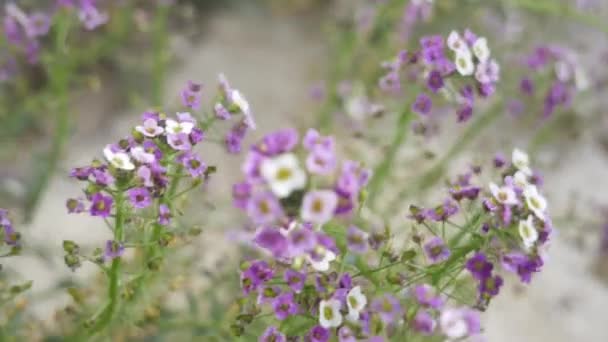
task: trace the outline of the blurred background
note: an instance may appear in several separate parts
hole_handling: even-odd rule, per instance
[[[103,222],[86,216],[67,215],[65,201],[79,192],[79,185],[68,177],[69,169],[101,156],[102,147],[126,135],[145,109],[161,107],[170,108],[179,101],[178,93],[189,80],[203,83],[205,96],[213,96],[217,76],[221,71],[247,96],[260,127],[251,139],[278,128],[293,126],[302,128],[322,125],[324,115],[330,115],[345,151],[373,163],[383,155],[386,145],[381,133],[395,122],[389,110],[373,124],[374,134],[360,133],[366,122],[348,115],[345,101],[331,100],[340,81],[355,83],[365,79],[362,75],[422,36],[470,27],[487,38],[502,67],[501,91],[518,100],[519,79],[529,74],[520,61],[541,45],[559,46],[568,52],[588,84],[573,94],[572,104],[548,120],[538,121],[540,109],[531,105],[518,112],[505,105],[496,109],[500,116],[475,136],[450,164],[452,174],[473,161],[489,160],[497,152],[509,153],[513,147],[531,146],[534,162],[544,173],[545,185],[558,233],[553,241],[547,266],[529,287],[509,282],[486,316],[485,333],[489,341],[608,341],[604,312],[608,304],[608,116],[605,111],[608,57],[608,2],[601,0],[538,1],[530,0],[435,0],[428,13],[419,12],[410,24],[404,11],[389,11],[385,21],[396,20],[402,23],[400,37],[381,47],[343,43],[366,26],[383,1],[325,0],[193,0],[156,5],[149,1],[104,1],[110,14],[108,24],[94,31],[84,31],[55,39],[55,35],[41,39],[40,64],[16,60],[18,67],[9,67],[14,53],[5,41],[0,47],[0,162],[0,206],[12,210],[29,249],[6,263],[15,278],[34,281],[29,300],[30,313],[52,331],[60,311],[74,299],[62,290],[96,276],[97,269],[89,265],[73,273],[63,265],[61,240],[87,241],[92,247],[109,238]],[[215,208],[230,206],[229,185],[239,178],[240,156],[228,158],[220,146],[206,148],[203,154],[221,170],[204,192],[190,199],[186,222],[203,225],[204,233],[182,254],[191,264],[192,275],[185,277],[187,291],[175,291],[169,301],[175,308],[190,302],[188,294],[209,291],[213,282],[194,275],[224,272],[234,278],[238,253],[229,236],[243,225],[244,218]],[[400,152],[395,183],[408,182],[408,172],[420,166],[411,159],[412,154],[442,155],[465,130],[452,119],[443,121],[436,136],[417,138],[412,146]],[[1,7],[13,2],[26,9],[49,8],[55,1],[0,1]],[[65,67],[71,81],[62,89],[54,72]],[[403,219],[407,201],[395,215],[395,223]],[[70,63],[62,63],[61,53],[71,56]],[[351,60],[344,51],[358,51]],[[74,45],[62,47],[67,38]],[[218,299],[217,307],[228,305]],[[374,88],[375,80],[364,85]]]

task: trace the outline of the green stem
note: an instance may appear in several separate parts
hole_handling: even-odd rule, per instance
[[[108,300],[107,304],[93,325],[90,332],[90,337],[106,328],[111,323],[118,305],[121,260],[120,256],[113,259],[109,273]],[[124,241],[124,200],[120,194],[115,197],[115,205],[116,209],[115,220],[114,239],[119,242]]]
[[[401,114],[397,123],[395,135],[390,145],[382,162],[375,168],[368,188],[369,192],[369,203],[371,207],[373,207],[376,199],[381,190],[384,183],[389,175],[400,147],[404,144],[409,130],[409,123],[412,117],[412,115],[409,107],[406,107]]]
[[[72,66],[69,53],[66,49],[66,43],[72,21],[69,17],[63,16],[58,16],[57,28],[54,37],[54,53],[48,57],[48,64],[46,68],[49,73],[49,77],[51,86],[51,91],[57,102],[55,107],[56,123],[54,135],[51,147],[47,155],[43,157],[42,164],[38,168],[37,173],[27,190],[25,201],[25,221],[30,222],[42,194],[47,188],[51,178],[57,168],[63,151],[69,137],[69,86]]]

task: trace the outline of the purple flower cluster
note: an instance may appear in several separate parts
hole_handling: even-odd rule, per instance
[[[572,51],[557,46],[539,45],[529,55],[524,58],[523,63],[527,69],[527,73],[520,81],[519,88],[524,100],[512,100],[509,106],[511,112],[516,115],[521,113],[534,103],[535,99],[540,96],[536,94],[542,93],[543,102],[541,110],[543,118],[550,117],[557,109],[569,107],[575,94],[589,87],[589,79],[576,56]],[[538,89],[538,84],[545,82],[549,74],[549,86],[545,89]]]
[[[169,181],[168,171],[171,167],[179,165],[184,168],[193,180],[205,178],[206,165],[192,149],[197,144],[202,141],[203,132],[197,122],[190,113],[177,113],[176,118],[171,118],[162,113],[147,112],[143,114],[141,125],[134,127],[133,134],[117,143],[108,145],[104,150],[105,161],[96,160],[90,165],[73,169],[69,175],[88,184],[85,191],[86,199],[69,199],[67,205],[69,212],[76,213],[87,211],[93,216],[108,217],[112,214],[112,210],[116,200],[117,192],[124,194],[133,208],[138,209],[148,208],[166,191]],[[159,213],[159,220],[166,221],[168,214],[165,206]]]
[[[92,216],[117,219],[119,205],[128,212],[144,216],[151,213],[153,223],[162,227],[171,225],[173,202],[179,189],[178,184],[184,184],[189,181],[191,185],[186,191],[196,188],[205,182],[214,168],[209,168],[194,148],[204,140],[204,131],[215,121],[214,116],[199,121],[191,112],[178,112],[172,117],[160,112],[148,111],[142,114],[141,123],[133,127],[131,135],[113,144],[107,145],[103,151],[105,160],[95,160],[89,165],[72,169],[69,176],[85,183],[84,197],[69,199],[66,204],[69,213],[87,212]],[[191,109],[200,108],[200,91],[202,86],[191,81],[181,93],[184,106]],[[121,256],[125,249],[123,236],[116,236],[106,243],[104,260],[110,260]]]
[[[50,10],[42,11],[38,10],[27,13],[15,3],[9,3],[4,6],[4,15],[2,19],[3,31],[6,40],[10,46],[10,50],[13,55],[7,57],[9,61],[24,58],[28,63],[33,65],[38,64],[41,51],[42,40],[48,35],[53,21],[58,15],[59,11],[63,8],[72,9],[86,30],[93,30],[104,24],[108,21],[109,17],[106,11],[102,10],[95,0],[82,0],[78,1],[62,0],[57,2],[56,6]],[[5,68],[1,68],[11,76],[17,72],[16,68],[5,69],[11,65],[6,63]]]
[[[458,107],[456,112],[458,122],[465,122],[472,116],[475,99],[475,95],[484,98],[491,96],[495,91],[496,84],[499,80],[500,68],[497,62],[491,58],[486,38],[479,37],[469,30],[465,30],[462,36],[453,30],[447,38],[438,35],[422,37],[420,41],[420,49],[413,51],[401,51],[393,61],[382,63],[388,72],[379,80],[380,89],[389,94],[401,95],[403,82],[419,82],[427,88],[429,92],[421,92],[415,99],[412,105],[412,111],[419,114],[423,117],[428,117],[433,108],[433,98],[437,99],[441,97],[456,103]],[[428,130],[423,127],[427,125],[421,119],[413,124],[417,132]],[[460,85],[458,89],[453,89],[456,82]]]
[[[334,138],[320,135],[315,129],[309,130],[301,140],[295,129],[284,129],[266,135],[249,150],[242,168],[245,175],[245,180],[233,186],[233,196],[235,206],[245,211],[251,220],[258,225],[271,225],[299,218],[303,222],[319,225],[325,224],[334,218],[348,216],[358,204],[360,191],[367,183],[371,173],[354,161],[345,161],[340,165],[336,159]],[[311,184],[324,184],[324,188],[304,190]],[[298,158],[299,150],[306,155],[302,163]]]

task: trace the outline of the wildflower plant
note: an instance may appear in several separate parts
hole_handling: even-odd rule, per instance
[[[195,149],[205,143],[212,125],[221,119],[211,110],[198,117],[195,112],[177,112],[174,116],[157,111],[148,111],[143,114],[140,123],[133,128],[129,136],[103,148],[103,158],[95,159],[88,165],[72,169],[69,176],[83,183],[83,196],[67,199],[67,212],[78,214],[87,214],[104,220],[111,232],[111,238],[90,253],[73,241],[64,241],[65,264],[74,271],[84,262],[92,262],[100,267],[107,279],[107,298],[100,310],[86,321],[88,336],[104,330],[115,320],[124,300],[129,300],[140,295],[151,275],[161,267],[172,246],[193,233],[192,229],[181,226],[178,222],[181,211],[179,204],[182,197],[193,190],[204,187],[215,170]],[[212,106],[225,105],[229,114],[245,132],[253,122],[251,112],[242,110],[246,103],[241,97],[237,104],[231,94],[238,91],[229,87],[225,78],[221,75],[219,91]],[[201,112],[199,100],[203,89],[190,81],[182,94],[182,105],[190,110],[195,108]],[[127,250],[135,250],[140,265],[135,265],[126,260]]]
[[[422,338],[433,336],[454,340],[481,334],[480,315],[500,291],[506,273],[515,273],[523,283],[530,283],[533,274],[540,271],[546,258],[546,249],[552,229],[546,201],[539,191],[540,179],[534,175],[527,154],[517,149],[513,151],[511,163],[502,163],[491,176],[501,180],[484,186],[474,181],[481,176],[481,169],[476,167],[451,182],[447,196],[439,205],[428,207],[410,206],[408,220],[413,223],[410,232],[387,229],[377,231],[358,214],[365,205],[365,188],[371,172],[353,161],[337,162],[334,137],[320,135],[316,130],[310,129],[301,140],[296,130],[286,129],[268,134],[251,148],[242,169],[246,179],[233,187],[234,205],[247,213],[254,231],[251,244],[267,257],[245,261],[241,264],[240,279],[243,296],[238,302],[239,313],[231,327],[234,335],[260,336],[259,341],[284,341],[300,338],[309,341],[399,340],[405,336]]]

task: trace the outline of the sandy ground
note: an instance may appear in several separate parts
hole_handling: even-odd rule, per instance
[[[169,80],[167,93],[171,99],[188,79],[203,81],[211,87],[219,70],[225,72],[233,83],[246,94],[264,132],[293,123],[307,121],[309,87],[325,63],[323,40],[319,23],[309,19],[280,18],[268,19],[257,14],[221,13],[209,19],[208,32],[203,40],[194,45],[178,40],[173,41],[183,62],[175,66]],[[508,285],[492,307],[486,318],[487,337],[490,342],[515,341],[608,341],[605,310],[608,306],[608,288],[590,273],[590,265],[595,252],[578,250],[571,242],[567,233],[557,237],[550,252],[551,260],[529,288]],[[108,232],[101,221],[85,216],[68,216],[65,211],[65,199],[79,192],[78,184],[59,174],[54,179],[31,226],[22,230],[27,231],[26,242],[46,244],[56,251],[61,251],[61,241],[68,238],[77,241],[100,241],[108,237]],[[598,190],[597,183],[589,180],[603,180],[605,190],[608,161],[590,141],[582,141],[578,152],[562,156],[559,169],[550,172],[546,182],[554,212],[566,207],[570,190],[578,190],[582,197],[591,197],[608,204],[608,192]],[[103,145],[122,136],[138,115],[135,110],[118,117],[103,119],[75,136],[63,165],[65,169],[88,162],[92,156],[99,156]],[[48,264],[32,257],[18,257],[17,264],[28,279],[34,280],[34,292],[41,292],[68,274],[58,253]],[[225,186],[236,176],[230,172],[220,173],[210,191],[227,201]],[[67,297],[57,296],[39,309],[44,317],[66,301]],[[239,162],[238,158],[218,162],[228,170],[235,169]],[[76,278],[83,279],[96,270],[87,267],[75,273]],[[212,150],[205,156],[209,160],[217,160],[223,156]],[[213,239],[219,238],[220,233],[214,233]],[[104,101],[99,101],[101,113]]]

